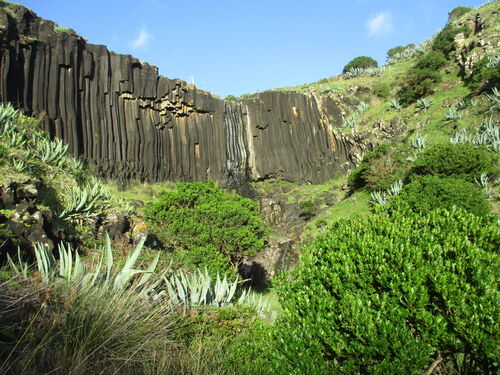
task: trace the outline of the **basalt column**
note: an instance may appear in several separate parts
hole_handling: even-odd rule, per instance
[[[129,55],[122,55],[111,52],[104,46],[90,44],[71,30],[58,28],[53,22],[44,20],[25,7],[0,1],[0,101],[12,103],[29,115],[39,118],[51,136],[61,138],[75,155],[88,160],[105,177],[127,181],[133,179],[149,181],[203,181],[214,178],[224,186],[242,191],[248,181],[278,176],[294,181],[321,182],[331,177],[332,173],[351,161],[349,140],[335,132],[334,127],[339,121],[339,108],[330,99],[290,92],[264,92],[244,101],[226,102],[185,82],[160,76],[156,68]]]

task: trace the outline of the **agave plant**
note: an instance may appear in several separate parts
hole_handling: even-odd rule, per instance
[[[215,282],[211,278],[206,269],[204,272],[199,271],[189,275],[182,271],[175,274],[168,278],[164,277],[165,283],[169,298],[169,301],[172,306],[182,306],[185,310],[200,305],[226,306],[232,303],[238,285],[238,281],[228,282],[227,277],[221,279],[218,273]]]
[[[402,110],[402,106],[397,99],[393,98],[390,103],[388,107],[388,109],[393,109],[399,112],[400,111]]]
[[[371,200],[372,204],[385,205],[388,201],[388,197],[386,193],[382,191],[374,191],[372,192],[371,193]]]
[[[415,149],[417,152],[421,152],[422,151],[426,148],[427,142],[427,136],[425,135],[417,134],[413,140],[411,144],[411,147]]]
[[[391,69],[390,68],[386,66],[380,66],[382,67],[378,67],[360,68],[362,67],[351,68],[350,70],[343,74],[344,79],[351,79],[356,77],[365,76],[379,76],[385,72],[386,72]]]
[[[450,139],[450,143],[454,144],[465,143],[473,143],[473,136],[469,133],[467,129],[461,129],[451,138]]]
[[[462,129],[457,132],[454,137],[450,138],[450,142],[454,144],[461,143],[467,143],[479,145],[485,145],[489,148],[494,152],[500,152],[500,130],[498,126],[498,122],[492,119],[494,118],[490,116],[490,118],[483,122],[480,127],[476,129],[476,134],[471,134],[467,129]]]
[[[8,139],[9,147],[14,148],[21,148],[26,145],[27,141],[26,136],[24,131],[18,132],[14,130],[13,130],[8,133]]]
[[[28,169],[28,165],[27,164],[24,160],[15,158],[16,159],[11,159],[12,163],[12,166],[17,172],[22,173]]]
[[[14,273],[15,274],[21,275],[22,277],[27,278],[28,276],[29,267],[28,263],[22,260],[20,247],[18,247],[17,258],[17,263],[12,259],[8,253],[7,254],[7,260],[9,265],[11,269]]]
[[[41,159],[45,162],[52,165],[59,166],[62,159],[66,154],[68,150],[68,145],[64,145],[63,141],[59,139],[52,140],[46,139],[42,139],[37,145],[38,150],[40,154]]]
[[[422,98],[417,100],[417,107],[422,110],[426,110],[430,108],[433,103],[431,98]]]
[[[155,283],[149,283],[158,263],[160,254],[158,254],[146,270],[135,269],[134,267],[140,255],[144,245],[145,237],[143,237],[134,250],[127,258],[123,267],[115,271],[110,238],[106,233],[106,241],[102,255],[97,266],[90,269],[84,267],[77,252],[70,245],[62,243],[58,245],[59,259],[58,263],[52,253],[41,243],[34,244],[34,249],[37,268],[42,277],[42,280],[46,283],[62,280],[69,283],[79,283],[80,286],[85,287],[104,286],[113,290],[119,290],[131,287],[137,289],[140,293],[147,294],[159,285],[159,280]],[[9,257],[9,263],[14,272],[20,274],[27,274],[28,267],[21,259],[19,254],[19,266]],[[133,281],[138,274],[142,276],[133,283]],[[103,260],[105,263],[104,271],[103,268]]]
[[[399,195],[403,187],[403,183],[402,180],[398,180],[390,186],[391,187],[387,190],[386,195],[389,197],[393,197]]]
[[[487,64],[486,64],[488,68],[494,68],[500,65],[500,55],[489,55],[488,58]]]
[[[168,298],[168,302],[172,308],[186,312],[200,306],[206,305],[216,307],[221,307],[231,305],[249,305],[254,307],[260,315],[266,315],[270,310],[270,305],[267,299],[261,296],[257,297],[254,293],[250,292],[246,289],[239,290],[238,286],[242,283],[237,279],[232,281],[228,281],[227,277],[221,278],[217,273],[216,280],[212,279],[205,268],[203,272],[199,270],[191,274],[180,271],[168,278],[164,276],[164,280]]]
[[[387,59],[387,63],[391,65],[399,62],[406,61],[419,56],[423,55],[429,51],[435,37],[430,38],[430,39],[423,42],[415,47],[408,47],[402,51],[394,55]]]
[[[110,197],[109,191],[102,186],[95,178],[87,185],[82,187],[78,186],[72,186],[69,192],[66,196],[65,209],[59,214],[59,218],[64,219],[69,219],[77,217],[90,217],[94,216],[99,202],[101,207],[108,205]]]
[[[445,115],[444,119],[447,121],[458,120],[462,119],[462,114],[458,112],[459,111],[455,108],[450,108],[446,114]]]
[[[14,121],[21,115],[21,111],[16,109],[9,103],[5,104],[0,104],[0,137],[4,137],[5,135],[10,133],[14,128]]]
[[[363,101],[361,101],[358,105],[356,109],[356,110],[360,115],[367,111],[369,108],[369,104]]]

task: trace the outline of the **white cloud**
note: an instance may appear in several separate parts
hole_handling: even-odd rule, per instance
[[[382,36],[391,34],[393,30],[392,15],[388,12],[379,12],[371,17],[366,23],[368,30],[370,36]]]
[[[130,44],[132,48],[137,49],[145,46],[153,37],[153,35],[148,32],[144,27],[142,27],[139,32],[139,33],[136,38],[131,41]]]

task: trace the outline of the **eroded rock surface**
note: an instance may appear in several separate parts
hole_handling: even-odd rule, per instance
[[[245,181],[280,176],[293,181],[321,182],[331,177],[334,171],[352,164],[350,141],[336,132],[334,127],[341,117],[341,110],[334,100],[290,92],[265,92],[243,101],[225,102],[182,81],[169,79],[159,75],[157,68],[128,55],[112,53],[104,46],[90,44],[73,31],[59,28],[52,22],[44,20],[25,7],[0,2],[0,101],[13,103],[27,114],[40,118],[51,135],[63,139],[74,153],[93,162],[104,177],[128,180],[134,178],[149,181],[169,180],[190,181],[219,180],[226,186],[241,189]]]

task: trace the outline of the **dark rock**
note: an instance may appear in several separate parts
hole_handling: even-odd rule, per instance
[[[248,196],[253,193],[246,182],[278,175],[292,181],[324,182],[345,162],[352,164],[351,141],[333,129],[336,124],[340,124],[342,110],[333,99],[312,94],[305,95],[292,92],[264,92],[253,96],[251,100],[225,102],[180,80],[172,80],[158,75],[157,68],[128,55],[120,55],[109,51],[103,46],[89,44],[74,32],[55,32],[53,22],[43,20],[26,8],[17,5],[16,18],[10,17],[5,9],[7,3],[0,2],[0,82],[0,102],[11,102],[29,115],[42,118],[45,129],[53,136],[63,139],[74,154],[86,158],[103,176],[125,182],[135,178],[148,181],[202,181],[213,179]]]
[[[103,220],[103,221],[98,230],[98,233],[102,235],[107,233],[112,241],[121,241],[126,237],[126,233],[130,230],[131,226],[129,217],[121,214],[115,213],[108,213]]]

